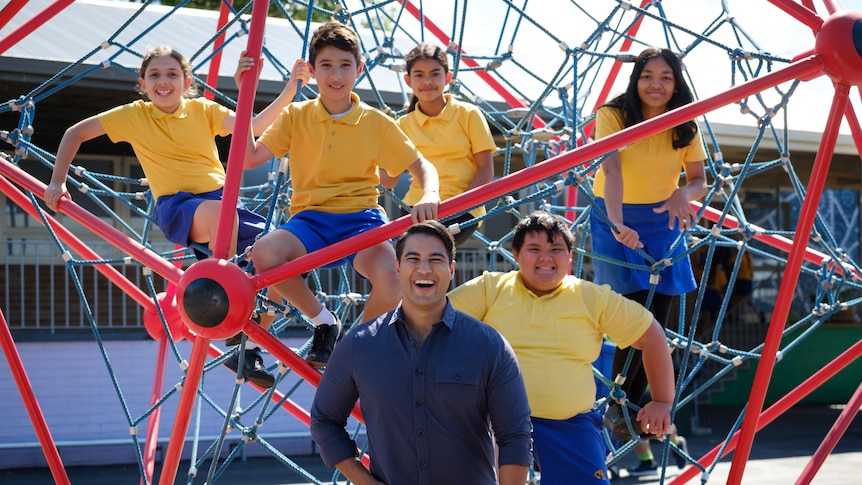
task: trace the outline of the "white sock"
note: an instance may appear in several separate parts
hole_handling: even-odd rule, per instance
[[[322,325],[335,325],[335,320],[333,314],[324,306],[319,314],[311,318],[312,324],[316,327]]]

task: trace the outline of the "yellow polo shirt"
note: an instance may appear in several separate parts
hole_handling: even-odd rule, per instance
[[[380,111],[363,104],[355,93],[351,93],[354,107],[342,117],[334,118],[328,113],[319,99],[290,104],[258,140],[276,156],[281,157],[289,153],[289,166],[293,192],[289,211],[294,214],[304,210],[314,210],[332,213],[350,213],[372,208],[383,210],[377,203],[379,179],[378,168],[383,168],[389,173],[401,173],[421,157],[418,150],[392,119]]]
[[[418,108],[396,120],[398,125],[417,147],[424,157],[432,163],[437,170],[440,183],[440,199],[445,200],[465,192],[476,175],[478,168],[473,154],[490,150],[493,154],[496,147],[488,125],[480,110],[476,106],[456,100],[448,93],[443,95],[447,101],[443,110],[436,116],[431,117],[421,112]],[[403,200],[411,206],[417,203],[422,197],[422,190],[417,180],[413,180]],[[485,207],[479,207],[470,212],[475,218],[485,214]]]
[[[183,191],[197,194],[219,189],[224,186],[225,174],[214,139],[216,135],[225,136],[229,133],[222,130],[224,121],[231,110],[215,102],[202,98],[184,99],[176,112],[169,114],[158,109],[150,102],[140,100],[114,108],[98,115],[98,120],[112,142],[130,142],[146,176],[154,198]]]
[[[591,410],[595,400],[596,388],[591,365],[599,356],[605,333],[621,348],[628,347],[643,335],[653,320],[652,314],[639,304],[614,292],[606,285],[601,286],[567,275],[559,287],[552,293],[539,297],[525,287],[518,271],[485,273],[448,293],[454,308],[494,327],[510,342],[517,356],[522,371],[533,417],[564,420]]]
[[[687,147],[675,150],[672,145],[673,130],[669,129],[636,142],[620,150],[621,163],[624,186],[623,203],[630,204],[650,204],[666,201],[679,186],[680,175],[686,162],[703,162],[706,158],[706,151],[702,140],[698,133]],[[621,112],[617,108],[603,107],[597,111],[595,136],[597,140],[618,132],[625,128]],[[593,188],[595,196],[604,197],[605,174],[600,169],[596,174]]]

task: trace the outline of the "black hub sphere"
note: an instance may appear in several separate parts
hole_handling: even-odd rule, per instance
[[[229,308],[229,299],[226,291],[217,281],[207,278],[199,278],[189,283],[183,294],[183,307],[187,316],[196,324],[203,327],[214,327],[220,324],[226,318]]]

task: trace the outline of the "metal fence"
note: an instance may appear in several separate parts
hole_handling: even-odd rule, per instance
[[[88,306],[100,330],[139,331],[144,330],[142,310],[137,303],[98,271],[96,264],[75,265],[71,274],[53,242],[42,240],[9,239],[2,242],[0,258],[0,287],[2,291],[0,306],[11,330],[19,334],[65,334],[90,330],[90,322],[86,314]],[[499,253],[480,249],[458,249],[455,284],[460,284],[485,271],[508,271],[515,266]],[[111,265],[142,290],[149,292],[146,280],[148,271],[140,264],[123,264],[121,254],[109,244],[100,242],[90,244],[91,248],[108,261]],[[341,293],[341,280],[336,270],[317,270],[320,290],[332,296]],[[351,291],[366,294],[370,289],[367,281],[348,271]],[[157,275],[153,275],[153,284],[157,292],[167,290],[167,282]],[[80,297],[73,278],[80,280],[86,302]],[[156,251],[169,252],[172,246],[154,247]]]

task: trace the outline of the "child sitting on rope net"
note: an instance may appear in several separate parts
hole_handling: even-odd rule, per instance
[[[214,137],[232,134],[236,119],[234,111],[218,103],[196,95],[190,64],[185,57],[168,45],[149,48],[143,58],[139,75],[139,91],[144,98],[95,115],[77,123],[65,131],[58,148],[51,180],[45,191],[45,201],[49,209],[58,211],[61,198],[69,196],[66,181],[71,163],[82,143],[106,134],[114,143],[127,142],[131,144],[145,174],[155,201],[154,219],[167,239],[181,246],[190,246],[195,243],[212,245],[214,243],[226,174],[219,157]],[[309,78],[303,62],[296,64],[290,80],[276,99],[251,121],[254,133],[261,133],[273,122],[280,111],[294,98],[299,80]],[[266,218],[249,210],[238,200],[234,231],[229,254],[236,254],[237,248],[246,249],[265,228]],[[259,349],[247,347],[245,377],[263,387],[272,387],[275,378],[263,368]],[[237,363],[235,358],[224,363],[236,371]],[[198,259],[207,258],[206,254],[195,250]],[[245,69],[241,59],[237,72]]]
[[[352,88],[363,68],[360,41],[353,29],[337,22],[329,22],[318,28],[310,40],[308,67],[318,86],[319,97],[312,100],[290,104],[256,142],[250,135],[245,158],[245,168],[253,168],[276,156],[283,156],[290,151],[289,166],[292,182],[289,221],[257,240],[252,252],[252,261],[258,270],[265,271],[388,222],[388,218],[378,203],[379,170],[385,170],[391,175],[407,170],[419,180],[424,197],[411,210],[414,223],[436,218],[439,201],[437,172],[389,117],[377,110],[362,104]],[[351,263],[358,274],[368,279],[372,287],[364,308],[365,321],[373,319],[395,308],[400,300],[401,293],[396,274],[394,249],[388,241],[383,241],[327,266]],[[314,367],[324,367],[342,331],[341,324],[311,291],[301,276],[297,275],[269,287],[309,318],[315,328],[311,349],[305,359]]]
[[[398,125],[422,153],[436,168],[440,179],[441,201],[492,181],[494,176],[493,156],[496,146],[487,123],[480,109],[472,104],[460,102],[451,94],[442,92],[453,78],[449,68],[446,50],[433,44],[423,43],[413,48],[405,57],[406,65],[405,81],[413,92],[407,113],[396,121]],[[457,247],[468,240],[478,227],[479,223],[465,224],[486,213],[485,206],[480,206],[469,212],[444,220],[447,226],[459,228],[453,235]],[[418,180],[414,179],[404,198],[405,204],[412,205],[420,200],[422,193]],[[381,180],[384,186],[393,187],[398,179],[381,174]]]

